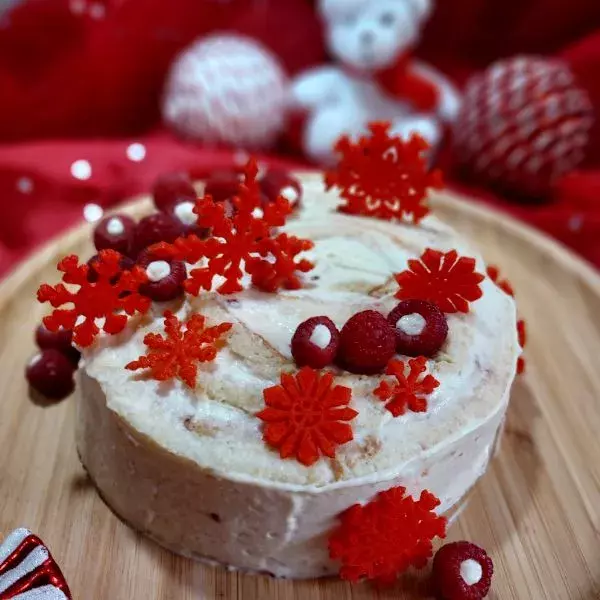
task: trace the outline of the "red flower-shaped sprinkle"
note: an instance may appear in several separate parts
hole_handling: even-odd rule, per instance
[[[435,514],[434,510],[441,502],[426,489],[421,494],[419,500],[415,500],[409,495],[405,495],[405,487],[396,487],[389,490],[379,493],[375,499],[363,506],[356,504],[340,515],[341,524],[329,538],[330,557],[341,561],[340,577],[355,583],[364,577],[385,585],[393,583],[401,573],[410,567],[423,568],[432,554],[432,540],[436,537],[445,537],[446,519]]]
[[[498,267],[491,265],[487,266],[487,274],[490,279],[502,290],[508,295],[512,297],[515,295],[513,287],[507,279],[502,279],[499,271]]]
[[[519,344],[523,350],[527,342],[527,336],[526,325],[525,321],[522,319],[517,322],[517,328]],[[522,374],[525,370],[526,366],[526,362],[524,356],[519,356],[517,364],[517,373]]]
[[[145,272],[138,267],[123,271],[121,267],[121,254],[112,250],[101,250],[94,265],[95,276],[93,282],[89,282],[88,275],[90,268],[87,264],[79,264],[77,256],[73,255],[66,257],[58,263],[58,270],[64,273],[61,283],[54,286],[43,284],[39,289],[37,295],[39,303],[49,302],[55,309],[52,314],[44,318],[43,323],[49,331],[55,332],[62,328],[73,331],[73,342],[81,347],[90,346],[100,330],[96,320],[103,319],[102,330],[109,334],[119,333],[126,327],[127,315],[146,312],[150,306],[150,299],[138,294],[139,287],[148,281]],[[79,290],[73,291],[63,284],[78,286]],[[60,308],[70,304],[73,308]]]
[[[343,386],[332,386],[334,378],[331,373],[320,374],[309,367],[304,367],[295,375],[281,373],[281,384],[264,390],[264,399],[267,407],[257,414],[258,418],[264,421],[263,438],[266,443],[279,451],[281,458],[293,457],[306,466],[314,464],[323,455],[334,458],[336,446],[348,442],[353,439],[352,427],[346,422],[355,418],[358,413],[347,406],[351,399],[351,389]]]
[[[219,276],[224,280],[216,290],[223,295],[242,291],[241,278],[245,272],[252,276],[253,285],[271,293],[282,287],[294,290],[301,285],[296,273],[309,271],[313,265],[306,260],[298,260],[298,254],[313,247],[312,242],[283,234],[276,235],[273,229],[284,225],[292,209],[288,200],[280,196],[270,203],[263,203],[260,188],[256,178],[258,170],[255,160],[250,160],[244,169],[244,180],[239,186],[238,195],[231,199],[232,211],[222,202],[217,202],[209,194],[199,199],[194,210],[198,217],[198,227],[212,231],[212,237],[203,240],[194,235],[178,239],[172,244],[162,243],[152,247],[152,252],[159,257],[172,258],[194,264],[204,258],[205,264],[192,270],[185,286],[188,293],[196,296],[202,289],[211,291],[215,277]]]
[[[430,212],[425,200],[429,188],[440,188],[444,185],[440,170],[429,172],[424,154],[429,147],[423,138],[417,135],[412,136],[407,142],[400,137],[390,134],[390,123],[373,123],[369,125],[370,136],[362,137],[355,143],[347,136],[340,137],[334,148],[341,158],[336,168],[326,173],[325,182],[327,189],[338,187],[341,198],[346,202],[339,208],[344,213],[370,216],[382,219],[400,219],[407,218],[417,223]]]
[[[395,417],[405,414],[407,408],[414,412],[425,412],[427,408],[427,396],[433,392],[441,383],[430,374],[421,377],[427,368],[426,357],[417,357],[408,361],[409,373],[405,374],[406,366],[403,360],[390,360],[385,373],[396,378],[396,382],[392,383],[383,380],[373,393],[381,400],[388,403],[384,407]]]
[[[231,329],[232,324],[224,323],[211,327],[206,327],[206,318],[201,314],[193,314],[185,324],[185,331],[182,322],[170,311],[165,311],[164,316],[166,338],[157,333],[149,333],[144,338],[144,344],[148,347],[149,352],[135,361],[130,362],[125,368],[129,370],[150,369],[152,377],[159,381],[165,381],[177,377],[187,384],[191,388],[195,388],[197,375],[197,363],[202,362],[209,362],[215,359],[218,351],[220,338]]]
[[[427,248],[419,260],[413,259],[408,261],[408,269],[394,276],[400,288],[395,297],[402,299],[418,299],[425,300],[437,305],[443,312],[448,313],[462,312],[466,314],[469,310],[469,303],[479,299],[483,295],[479,284],[486,278],[475,270],[476,262],[474,258],[466,257],[459,257],[455,249],[445,253]]]

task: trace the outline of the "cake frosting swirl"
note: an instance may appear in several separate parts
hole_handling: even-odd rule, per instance
[[[340,328],[356,312],[372,308],[386,314],[399,302],[393,297],[398,288],[393,276],[428,247],[476,257],[478,271],[485,272],[483,260],[455,231],[430,215],[418,227],[336,213],[337,195],[325,192],[315,179],[304,183],[304,204],[284,230],[315,242],[307,254],[316,267],[303,276],[304,288],[271,295],[250,288],[229,297],[210,292],[175,303],[155,304],[150,314],[133,321],[125,332],[113,337],[104,336],[84,352],[78,424],[78,447],[84,464],[108,503],[127,521],[174,551],[190,556],[203,557],[244,569],[261,570],[285,577],[310,577],[333,573],[336,567],[327,555],[325,537],[341,511],[397,484],[416,494],[425,487],[441,499],[440,514],[454,510],[487,466],[503,419],[520,349],[516,333],[516,312],[513,300],[486,278],[482,284],[483,298],[472,304],[469,313],[447,314],[449,333],[444,347],[428,363],[428,370],[441,384],[428,398],[428,411],[394,417],[373,394],[382,376],[354,375],[335,368],[336,382],[352,389],[351,407],[359,412],[352,424],[355,439],[338,447],[335,458],[322,458],[309,468],[294,460],[282,460],[278,453],[264,443],[257,413],[264,407],[263,390],[277,384],[281,371],[296,371],[289,344],[298,324],[313,316],[326,315]],[[213,362],[200,365],[196,389],[189,389],[181,381],[159,382],[123,368],[144,353],[143,335],[161,329],[164,309],[171,308],[182,319],[200,312],[211,322],[234,324],[227,342]]]

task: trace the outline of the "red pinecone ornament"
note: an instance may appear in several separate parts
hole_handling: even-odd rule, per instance
[[[458,158],[478,179],[518,194],[537,198],[545,196],[556,181],[579,165],[583,161],[594,119],[594,111],[588,94],[577,82],[568,65],[561,61],[537,57],[522,56],[495,63],[484,72],[472,78],[466,87],[463,106],[455,127],[455,144]]]

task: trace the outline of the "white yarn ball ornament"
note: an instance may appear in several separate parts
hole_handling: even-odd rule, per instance
[[[237,147],[264,148],[272,144],[285,125],[287,79],[276,57],[254,40],[236,35],[218,35],[204,38],[194,43],[178,57],[173,65],[167,81],[163,105],[163,119],[182,136],[210,143],[226,143]]]

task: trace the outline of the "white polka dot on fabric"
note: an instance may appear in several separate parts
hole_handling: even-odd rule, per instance
[[[78,14],[80,15],[84,13],[86,8],[86,4],[85,0],[71,0],[70,5],[70,9],[73,14]]]
[[[34,190],[34,185],[32,179],[28,177],[22,177],[17,180],[16,185],[16,189],[23,194],[29,194]]]
[[[141,162],[146,156],[146,148],[143,144],[139,143],[133,143],[128,146],[126,150],[126,154],[129,159],[134,162]]]
[[[576,214],[571,217],[570,218],[568,222],[568,227],[571,231],[575,232],[580,231],[583,225],[583,218],[580,214]]]
[[[83,213],[85,220],[90,223],[94,223],[102,219],[104,212],[103,208],[96,204],[91,203],[84,206]]]
[[[104,18],[106,14],[105,6],[99,3],[95,3],[90,6],[89,13],[92,18],[96,20],[99,20]]]
[[[92,168],[90,163],[87,160],[81,159],[72,163],[70,169],[71,175],[75,178],[82,181],[90,179],[92,172]]]

